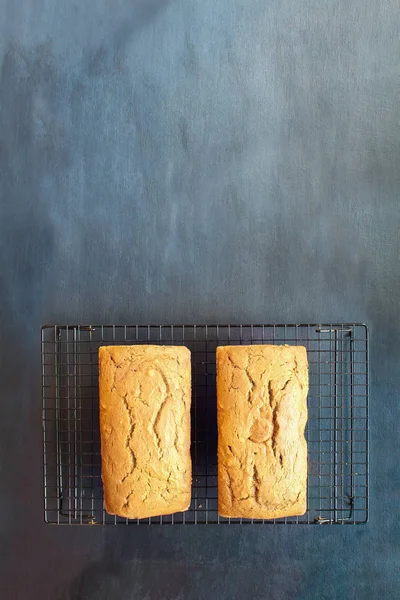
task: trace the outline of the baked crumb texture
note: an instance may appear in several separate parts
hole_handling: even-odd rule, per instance
[[[102,472],[105,506],[108,513],[130,518],[144,518],[188,510],[191,499],[190,417],[191,391],[191,373],[190,352],[186,347],[138,345],[134,346],[104,346],[99,349],[100,424],[101,438]]]
[[[218,445],[218,508],[221,516],[266,519],[303,515],[306,510],[307,469],[307,445],[304,435],[307,416],[308,370],[307,354],[305,347],[255,345],[217,347]]]

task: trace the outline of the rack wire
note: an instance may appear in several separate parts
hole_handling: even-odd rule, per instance
[[[42,327],[42,361],[44,466],[44,516],[46,522],[57,524],[279,524],[359,524],[368,521],[369,451],[368,428],[368,329],[364,324],[262,325],[165,325],[154,326],[128,325],[47,325]],[[308,401],[309,418],[306,430],[309,466],[307,500],[308,510],[304,516],[270,520],[232,519],[220,517],[217,510],[217,459],[216,372],[215,350],[217,346],[229,344],[277,344],[304,345],[308,351],[310,383]],[[192,449],[193,471],[192,499],[190,509],[183,513],[137,520],[108,515],[104,509],[101,470],[98,387],[98,347],[109,344],[143,344],[186,345],[192,353]]]

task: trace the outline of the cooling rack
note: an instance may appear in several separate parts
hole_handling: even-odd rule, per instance
[[[291,524],[359,524],[368,521],[368,478],[369,472],[368,419],[368,331],[364,324],[202,325],[47,325],[42,327],[41,335],[43,414],[44,517],[46,522],[57,524]],[[215,351],[218,344],[277,344],[304,345],[308,351],[310,384],[308,400],[309,417],[306,432],[309,465],[307,501],[308,509],[304,516],[271,520],[227,519],[219,516],[217,510],[217,465],[216,374]],[[104,511],[101,471],[98,388],[98,347],[107,344],[140,344],[144,343],[186,345],[192,353],[192,444],[193,478],[191,507],[187,512],[138,520],[132,520],[109,515]]]

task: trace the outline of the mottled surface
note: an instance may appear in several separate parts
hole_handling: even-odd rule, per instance
[[[257,600],[391,599],[400,597],[400,549],[398,440],[400,372],[399,194],[400,184],[400,16],[398,0],[269,0],[103,0],[74,2],[70,0],[0,0],[0,288],[2,412],[0,427],[1,488],[0,513],[2,595],[7,598],[92,599],[136,598],[167,599],[251,598]],[[371,336],[371,434],[370,521],[366,526],[210,527],[54,527],[43,524],[41,404],[39,326],[45,322],[183,323],[200,322],[323,322],[333,320],[367,321]]]
[[[307,445],[304,435],[307,413],[308,371],[306,349],[302,347],[254,345],[217,347],[218,466],[218,512],[225,517],[240,517],[260,519],[268,519],[305,514],[306,509],[307,471]]]
[[[189,349],[181,347],[142,346],[106,346],[99,349],[100,430],[101,434],[102,476],[106,509],[109,513],[134,519],[174,513],[188,510],[191,498],[190,418],[191,394],[191,365]]]

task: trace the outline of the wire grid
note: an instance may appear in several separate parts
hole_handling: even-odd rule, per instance
[[[364,324],[254,325],[96,326],[43,326],[42,334],[43,425],[44,437],[44,514],[46,522],[60,524],[235,524],[261,523],[322,524],[359,524],[368,521],[368,487],[369,471],[368,421],[368,330]],[[307,348],[309,364],[308,422],[306,432],[308,447],[308,472],[307,511],[304,516],[269,520],[220,518],[217,509],[217,429],[216,406],[216,364],[215,353],[217,345],[240,344],[286,344],[303,345]],[[186,345],[192,353],[192,449],[193,471],[192,499],[189,511],[171,515],[134,520],[108,515],[104,509],[101,473],[98,385],[98,347],[109,344],[143,344]]]

